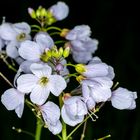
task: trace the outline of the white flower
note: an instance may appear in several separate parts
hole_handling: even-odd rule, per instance
[[[55,135],[61,132],[62,128],[62,125],[60,121],[59,122],[60,116],[60,110],[58,106],[54,103],[50,101],[48,101],[48,102],[41,106],[40,105],[40,110],[42,114],[44,120],[46,124],[47,125],[49,130]]]
[[[54,43],[51,37],[48,35],[44,33],[40,33],[38,34],[37,34],[35,38],[36,42],[34,41],[29,41],[29,40],[22,42],[20,47],[19,50],[19,55],[26,60],[35,62],[39,62],[43,53],[44,53],[47,48],[48,51],[48,49],[53,47],[54,45]]]
[[[121,110],[124,109],[131,109],[129,110],[134,109],[136,108],[136,104],[135,100],[137,97],[137,93],[135,92],[130,91],[124,88],[120,88],[122,87],[118,88],[117,90],[113,91],[111,99],[110,98],[113,107],[114,107]]]
[[[87,111],[86,104],[82,101],[82,97],[78,96],[72,96],[74,97],[69,97],[69,98],[64,100],[64,104],[62,108],[61,114],[63,119],[65,123],[71,126],[74,126],[83,121],[84,117],[84,115],[88,114],[87,113]]]
[[[19,118],[21,118],[22,114],[23,114],[24,104],[24,95],[26,94],[22,93],[16,89],[15,88],[11,88],[7,90],[6,90],[2,96],[1,97],[1,101],[3,104],[7,109],[8,110],[15,110],[16,113]]]
[[[38,104],[38,105],[42,105],[47,99],[50,93],[50,92],[56,96],[59,96],[61,93],[66,87],[66,83],[63,77],[59,75],[51,75],[52,71],[51,67],[46,64],[40,64],[34,63],[30,66],[31,72],[34,74],[24,74],[20,76],[17,80],[17,86],[18,90],[22,92],[29,93],[31,92],[30,97],[32,102]]]
[[[18,49],[19,47],[21,42],[25,40],[29,40],[31,38],[29,34],[31,30],[29,25],[27,23],[23,22],[14,24],[8,23],[3,23],[0,27],[0,36],[3,40],[7,41],[6,52],[8,56],[15,59],[16,58],[20,55],[18,53]]]

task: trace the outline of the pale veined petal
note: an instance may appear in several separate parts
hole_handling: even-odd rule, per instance
[[[54,46],[54,42],[50,36],[48,34],[44,33],[38,33],[35,38],[35,39],[38,45],[39,44],[41,48],[42,46],[43,51],[44,50],[47,48],[52,48]]]
[[[34,63],[32,64],[31,64],[30,68],[33,74],[35,74],[37,77],[42,78],[40,77],[45,77],[49,78],[52,72],[52,71],[51,67],[46,64],[42,64]]]
[[[9,43],[8,44],[6,48],[6,52],[9,57],[13,58],[17,58],[19,55],[18,50],[18,46],[19,46],[18,42],[12,41]]]
[[[39,79],[34,75],[32,74],[24,74],[20,76],[17,80],[17,89],[22,92],[24,93],[28,93],[32,91],[32,90],[36,85]]]
[[[66,82],[62,76],[56,75],[51,75],[49,78],[49,82],[48,83],[49,85],[48,86],[50,90],[52,93],[53,94],[56,96],[59,96],[61,93],[66,87]]]
[[[44,120],[48,123],[54,125],[56,125],[58,120],[59,120],[60,116],[60,110],[58,106],[54,103],[50,101],[48,101],[48,102],[41,106],[41,110]]]
[[[6,110],[13,110],[17,108],[21,103],[24,103],[24,94],[13,88],[9,88],[11,89],[6,90],[2,96],[1,97],[1,101],[3,105],[8,109]]]
[[[62,130],[62,125],[60,121],[58,120],[56,124],[57,125],[48,124],[48,128],[54,135],[59,134]]]
[[[13,26],[14,30],[20,34],[23,33],[29,34],[31,31],[31,29],[29,25],[25,22],[20,22],[22,23],[17,23],[13,24]]]
[[[68,115],[65,108],[65,106],[64,104],[61,111],[61,115],[62,117],[64,122],[69,125],[72,126],[74,126],[83,121],[84,117],[85,116],[79,116],[74,119],[71,119]]]
[[[8,23],[3,23],[0,27],[0,35],[2,39],[10,41],[15,40],[16,40],[16,36],[17,34],[15,30],[13,29],[12,24]]]
[[[30,95],[30,98],[33,103],[40,105],[44,104],[47,99],[49,95],[50,91],[47,87],[44,86],[44,87],[38,84],[38,85],[35,86],[32,91]]]
[[[42,52],[40,48],[39,49],[40,46],[36,43],[32,41],[27,40],[23,42],[22,42],[18,51],[19,51],[19,55],[25,59],[31,61],[37,62],[41,60],[40,59]]]
[[[19,118],[21,118],[23,113],[24,107],[24,102],[20,104],[15,110],[16,113]]]

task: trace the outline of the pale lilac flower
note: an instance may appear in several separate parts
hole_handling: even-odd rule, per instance
[[[95,58],[92,58],[88,65],[85,65],[85,72],[82,73],[82,75],[89,78],[91,77],[91,78],[95,77],[99,77],[104,76],[108,77],[112,80],[113,79],[115,74],[114,75],[114,71],[112,67],[107,65],[107,64],[102,62],[98,57],[93,57]]]
[[[52,71],[51,67],[46,64],[40,64],[34,63],[30,66],[31,72],[34,74],[24,74],[20,76],[17,80],[17,86],[18,90],[22,92],[29,93],[31,92],[30,97],[31,101],[36,104],[41,105],[46,101],[50,93],[50,92],[56,96],[59,96],[61,93],[66,87],[66,83],[63,77],[59,75],[51,75]]]
[[[14,88],[9,88],[11,89],[6,90],[2,96],[1,97],[1,101],[3,104],[7,109],[8,110],[15,110],[16,113],[19,118],[21,118],[22,114],[23,114],[24,104],[24,98],[25,94],[21,92]]]
[[[69,98],[64,100],[64,104],[62,108],[61,113],[63,119],[65,123],[71,126],[74,126],[83,121],[84,117],[84,115],[88,114],[87,113],[87,111],[86,104],[82,101],[82,97],[78,96],[72,96],[74,97],[69,97]]]
[[[110,101],[111,99],[111,103],[113,107],[121,110],[126,109],[131,109],[129,110],[134,109],[136,108],[136,103],[135,99],[137,99],[137,93],[135,92],[130,91],[124,88],[121,87],[112,92],[112,95]]]
[[[62,20],[68,16],[69,11],[69,7],[63,2],[56,2],[58,3],[54,5],[49,8],[49,10],[53,15],[56,19],[57,20]]]
[[[73,58],[76,62],[81,63],[86,63],[90,60],[92,59],[92,54],[97,50],[98,42],[96,39],[91,39],[90,37],[91,31],[89,26],[87,25],[81,25],[77,26],[73,29],[68,32],[66,36],[66,39],[70,41],[71,46],[71,50]]]
[[[114,79],[115,75],[114,70],[112,66],[107,65],[108,69],[107,67],[107,71],[108,71],[106,76],[110,78],[111,80]],[[94,64],[92,65],[97,64],[102,64],[106,65],[107,64],[103,63],[99,57],[93,57],[89,62],[88,64]]]
[[[40,110],[41,112],[46,125],[47,125],[49,130],[55,135],[61,132],[62,128],[62,125],[60,121],[59,122],[60,116],[60,110],[58,106],[54,103],[50,101],[48,101],[48,102],[41,106],[40,105]]]
[[[29,40],[31,38],[29,34],[31,30],[29,25],[27,23],[23,22],[14,24],[8,23],[3,23],[0,27],[0,37],[8,43],[5,44],[7,44],[6,48],[6,52],[8,56],[15,59],[16,58],[20,55],[18,53],[18,49],[19,47],[21,42],[25,40]]]
[[[112,87],[113,83],[108,77],[96,77],[94,78],[86,79],[82,81],[82,94],[83,96],[87,101],[92,99],[88,99],[91,98],[93,99],[92,103],[94,106],[94,100],[97,103],[101,102],[105,102],[106,101],[110,98],[112,93],[111,94],[111,90],[110,88]]]
[[[29,40],[22,42],[20,48],[19,47],[19,52],[20,56],[24,58],[26,60],[35,62],[39,62],[42,60],[40,60],[42,55],[45,51],[46,50],[47,50],[53,47],[54,45],[54,43],[51,37],[47,34],[43,33],[40,33],[36,35],[35,40],[36,41],[29,41]]]

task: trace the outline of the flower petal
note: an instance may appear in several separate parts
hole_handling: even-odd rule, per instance
[[[20,76],[17,80],[17,89],[22,92],[24,93],[28,93],[32,91],[32,90],[36,85],[38,81],[38,78],[32,74],[24,74]]]
[[[18,42],[12,41],[7,45],[6,50],[6,52],[9,57],[13,58],[17,58],[19,55],[18,50],[18,46],[19,46]]]
[[[42,64],[34,63],[32,64],[31,64],[30,68],[33,74],[35,74],[37,77],[42,78],[40,77],[45,77],[49,78],[52,72],[52,71],[51,67],[46,64]]]
[[[60,110],[58,106],[54,103],[50,101],[48,101],[48,102],[41,106],[41,110],[44,120],[48,123],[54,125],[56,125],[58,120],[59,120],[60,116]]]
[[[83,121],[84,117],[85,116],[79,116],[81,117],[78,116],[77,118],[73,119],[70,118],[67,113],[65,107],[65,106],[64,104],[61,111],[61,115],[62,117],[64,122],[70,126],[74,126]]]
[[[50,91],[50,89],[49,91],[47,87],[43,87],[40,85],[36,85],[33,89],[30,95],[30,98],[32,102],[36,104],[41,105],[44,103],[45,103],[45,102],[47,99],[49,95]]]
[[[47,48],[52,48],[54,45],[54,41],[53,40],[48,34],[41,32],[42,33],[38,33],[35,37],[35,39],[38,45],[39,44],[41,48],[42,46],[43,51],[44,50]]]
[[[61,20],[67,17],[69,12],[69,7],[63,2],[56,2],[58,3],[54,5],[49,8],[50,12],[51,11],[53,15],[57,20]]]
[[[9,88],[11,89],[6,90],[2,96],[1,97],[1,101],[3,104],[7,109],[8,110],[13,110],[17,108],[21,103],[24,103],[24,94],[13,88]]]
[[[24,102],[20,104],[15,110],[16,113],[19,118],[21,118],[23,113],[24,107]]]
[[[13,27],[16,32],[20,34],[23,33],[29,34],[31,32],[31,28],[30,28],[29,24],[26,23],[26,22],[23,22],[19,23],[13,24]]]
[[[66,87],[66,82],[62,76],[56,75],[51,75],[49,79],[49,83],[47,84],[49,84],[49,88],[53,95],[54,94],[55,96],[59,96],[61,93]]]
[[[136,106],[135,101],[136,97],[135,99],[136,93],[137,92],[132,92],[124,88],[120,88],[122,87],[118,88],[117,90],[113,91],[111,99],[112,106],[116,108],[121,110],[124,109],[134,109]]]
[[[13,29],[12,24],[8,23],[3,23],[0,27],[0,35],[2,39],[10,41],[12,40],[16,40],[16,36],[17,34],[15,30]]]
[[[62,125],[60,121],[58,120],[56,124],[57,125],[48,124],[48,128],[54,135],[59,134],[62,130]]]
[[[40,57],[42,53],[40,47],[39,49],[40,46],[36,43],[32,41],[27,40],[23,42],[22,41],[20,48],[19,47],[19,52],[20,56],[27,60],[36,62],[40,61]]]

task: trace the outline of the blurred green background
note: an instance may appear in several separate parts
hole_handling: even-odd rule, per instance
[[[72,29],[75,25],[87,24],[91,27],[92,33],[92,37],[99,40],[99,47],[95,55],[100,57],[103,61],[110,65],[114,67],[116,75],[114,81],[119,81],[120,86],[127,88],[130,90],[138,92],[137,107],[135,110],[129,111],[121,111],[116,109],[112,107],[110,103],[107,103],[98,114],[99,118],[95,123],[88,119],[88,126],[86,132],[86,136],[85,140],[93,140],[102,137],[109,134],[113,135],[109,140],[140,140],[140,102],[139,93],[140,89],[139,78],[140,80],[139,45],[138,21],[137,13],[137,3],[130,1],[108,0],[63,0],[69,5],[70,11],[69,16],[64,20],[56,24],[58,26]],[[14,111],[10,112],[6,110],[4,106],[0,103],[0,140],[31,140],[32,138],[24,134],[18,134],[12,130],[12,126],[19,127],[25,130],[33,132],[35,131],[35,119],[33,115],[25,105],[24,113],[22,119],[18,119]],[[0,20],[2,20],[2,16],[6,16],[6,21],[14,23],[16,22],[25,21],[30,24],[34,23],[32,19],[28,16],[27,9],[29,7],[37,8],[40,4],[41,5],[47,8],[56,3],[58,0],[14,0],[10,1],[6,0],[2,0],[0,3]],[[0,61],[0,71],[2,72],[12,81],[14,76],[12,72],[8,70],[6,66]],[[44,129],[42,139],[43,140],[57,139],[52,135],[51,135],[47,129]],[[1,77],[0,79],[0,95],[9,87]],[[82,129],[80,128],[74,135],[74,140],[79,140]]]

